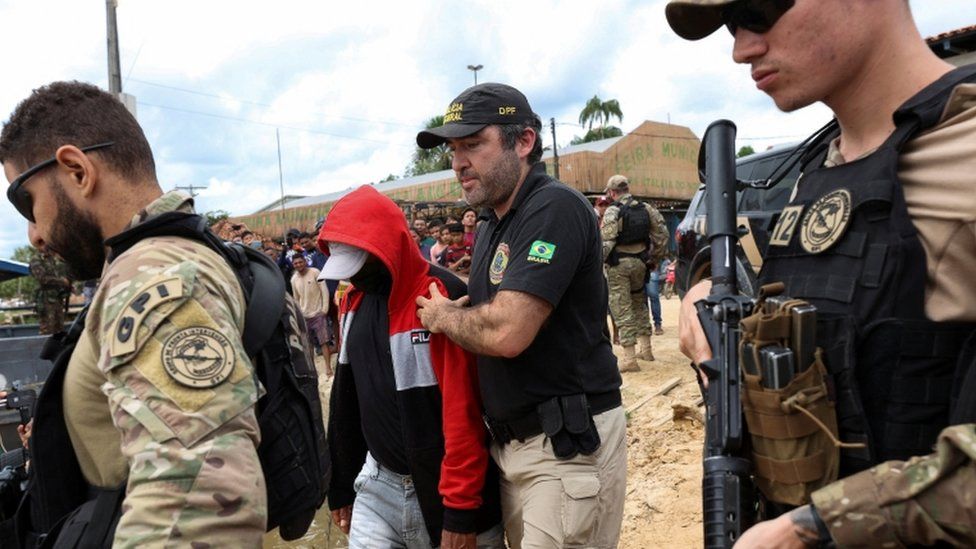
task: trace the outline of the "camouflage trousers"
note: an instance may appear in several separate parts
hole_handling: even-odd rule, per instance
[[[651,335],[652,332],[647,302],[644,291],[646,268],[645,264],[638,258],[623,257],[619,259],[619,264],[615,266],[608,266],[606,270],[609,290],[609,304],[610,310],[619,332],[619,340],[621,345],[626,347],[635,345],[638,336]]]
[[[49,335],[58,333],[64,330],[65,314],[65,309],[67,292],[57,291],[38,291],[35,296],[35,307],[38,319],[39,331],[40,335]]]

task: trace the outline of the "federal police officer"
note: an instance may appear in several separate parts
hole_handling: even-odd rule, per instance
[[[47,534],[64,546],[167,546],[260,547],[266,521],[266,490],[257,451],[259,432],[255,409],[260,390],[241,340],[246,303],[235,274],[224,259],[202,244],[177,237],[146,237],[106,264],[106,240],[136,233],[159,213],[192,211],[192,198],[177,192],[161,192],[150,147],[136,120],[115,97],[93,86],[77,82],[56,82],[40,88],[18,105],[0,134],[0,161],[10,185],[7,196],[29,223],[28,234],[34,247],[62,257],[78,280],[102,278],[82,329],[69,334],[78,342],[64,347],[39,399],[31,438],[33,480],[20,524],[21,542],[31,546]]]
[[[653,206],[639,201],[631,195],[627,177],[617,174],[609,179],[605,192],[612,203],[605,211],[601,231],[609,291],[609,307],[620,333],[620,343],[623,348],[623,356],[619,363],[620,372],[636,371],[640,369],[636,359],[653,361],[651,338],[652,331],[644,287],[648,279],[648,267],[656,268],[667,252],[668,232],[663,216]],[[634,353],[637,341],[641,344],[639,354]]]
[[[619,390],[621,382],[606,329],[607,295],[597,223],[592,207],[581,194],[548,176],[541,160],[541,122],[519,90],[502,84],[482,84],[465,90],[449,106],[443,126],[417,134],[418,146],[430,148],[446,142],[453,152],[453,166],[471,207],[488,207],[491,213],[476,235],[469,291],[473,308],[464,307],[466,300],[449,301],[432,286],[432,299],[419,298],[421,321],[433,332],[443,332],[463,347],[479,355],[478,370],[487,423],[495,441],[490,450],[501,471],[502,508],[508,539],[512,547],[616,547],[621,524],[626,476],[625,420]]]
[[[946,542],[967,547],[976,544],[971,498],[976,486],[976,447],[972,425],[944,426],[976,419],[974,364],[976,360],[976,289],[968,274],[976,265],[974,182],[976,163],[976,67],[955,68],[936,57],[921,38],[906,0],[671,0],[666,13],[673,30],[687,39],[700,39],[724,25],[734,34],[733,60],[750,65],[757,88],[771,96],[778,107],[787,112],[821,101],[833,111],[837,121],[813,138],[797,188],[774,229],[761,274],[762,282],[783,281],[788,296],[807,300],[818,308],[817,339],[833,381],[841,439],[868,445],[841,450],[840,481],[812,493],[812,503],[751,530],[739,540],[742,546],[797,547],[831,540],[842,546],[898,546]],[[684,352],[698,363],[711,355],[692,306],[708,289],[704,285],[690,290],[682,305],[681,338]],[[871,465],[930,452],[938,437],[938,453],[918,461],[893,461],[866,471]]]

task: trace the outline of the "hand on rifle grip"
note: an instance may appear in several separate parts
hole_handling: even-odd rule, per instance
[[[682,301],[679,316],[679,345],[680,351],[697,365],[713,357],[711,349],[699,319],[695,303],[708,296],[711,289],[711,280],[703,280],[689,289]],[[707,387],[708,381],[699,369],[698,375],[705,387]]]

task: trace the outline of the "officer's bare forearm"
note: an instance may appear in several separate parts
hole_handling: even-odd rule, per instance
[[[463,348],[476,354],[511,358],[520,354],[531,344],[545,320],[552,311],[552,306],[543,299],[518,291],[500,291],[492,301],[475,307],[466,308],[454,303],[446,303],[433,310],[425,323],[432,331],[444,333]]]
[[[441,308],[429,328],[434,332],[443,333],[461,347],[475,354],[497,356],[502,355],[497,350],[498,344],[504,337],[499,333],[501,328],[491,317],[488,304],[469,308],[460,307],[452,304]]]

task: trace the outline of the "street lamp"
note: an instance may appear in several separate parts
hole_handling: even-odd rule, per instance
[[[474,84],[477,85],[477,72],[483,68],[483,65],[479,64],[477,65],[468,65],[467,68],[472,71],[473,71],[474,75]]]

